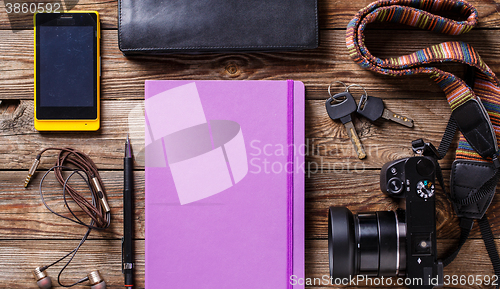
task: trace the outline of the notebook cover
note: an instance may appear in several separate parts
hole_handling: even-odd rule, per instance
[[[154,81],[146,81],[145,91],[146,141],[146,197],[145,283],[147,289],[171,288],[304,288],[299,285],[292,286],[291,275],[304,278],[304,90],[304,83],[289,81]]]
[[[215,52],[256,51],[297,50],[316,48],[318,43],[317,0],[269,0],[263,1],[187,0],[120,0],[118,22],[119,34],[119,49],[126,54],[136,53]]]

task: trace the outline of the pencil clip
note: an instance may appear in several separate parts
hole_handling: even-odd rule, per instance
[[[122,237],[121,240],[121,264],[122,274],[124,274],[124,237]]]

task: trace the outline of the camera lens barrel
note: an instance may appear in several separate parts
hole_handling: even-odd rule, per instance
[[[366,213],[364,214],[359,214],[354,218],[356,236],[356,240],[358,252],[357,256],[358,270],[361,274],[369,276],[378,276],[380,253],[378,219],[377,213]]]
[[[328,226],[328,236],[329,257],[330,275],[336,278],[349,278],[353,277],[357,269],[356,258],[356,243],[354,225],[354,218],[351,211],[344,207],[330,207],[329,211]]]
[[[406,226],[403,210],[393,211],[384,211],[365,213],[354,215],[345,207],[330,207],[329,214],[329,245],[330,275],[335,278],[351,278],[357,275],[364,275],[372,277],[389,276],[404,276],[406,267]]]

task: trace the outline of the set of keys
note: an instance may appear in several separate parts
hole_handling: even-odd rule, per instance
[[[408,127],[413,127],[413,120],[395,113],[385,108],[384,104],[381,98],[368,95],[362,86],[355,84],[348,86],[341,82],[337,81],[345,86],[345,91],[334,95],[331,94],[331,84],[328,88],[328,92],[330,97],[326,100],[326,109],[330,118],[333,120],[340,120],[346,129],[348,137],[350,138],[359,159],[363,159],[366,157],[366,153],[362,144],[357,134],[352,121],[351,115],[356,112],[373,122],[381,118],[387,119]],[[361,97],[359,104],[357,105],[355,100],[348,89],[355,86],[362,88],[364,93]]]

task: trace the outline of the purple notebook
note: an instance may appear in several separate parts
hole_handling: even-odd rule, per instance
[[[285,81],[145,81],[146,197],[145,283],[147,289],[172,288],[241,288],[304,288],[292,281],[304,277],[304,107],[305,94],[303,82]]]

